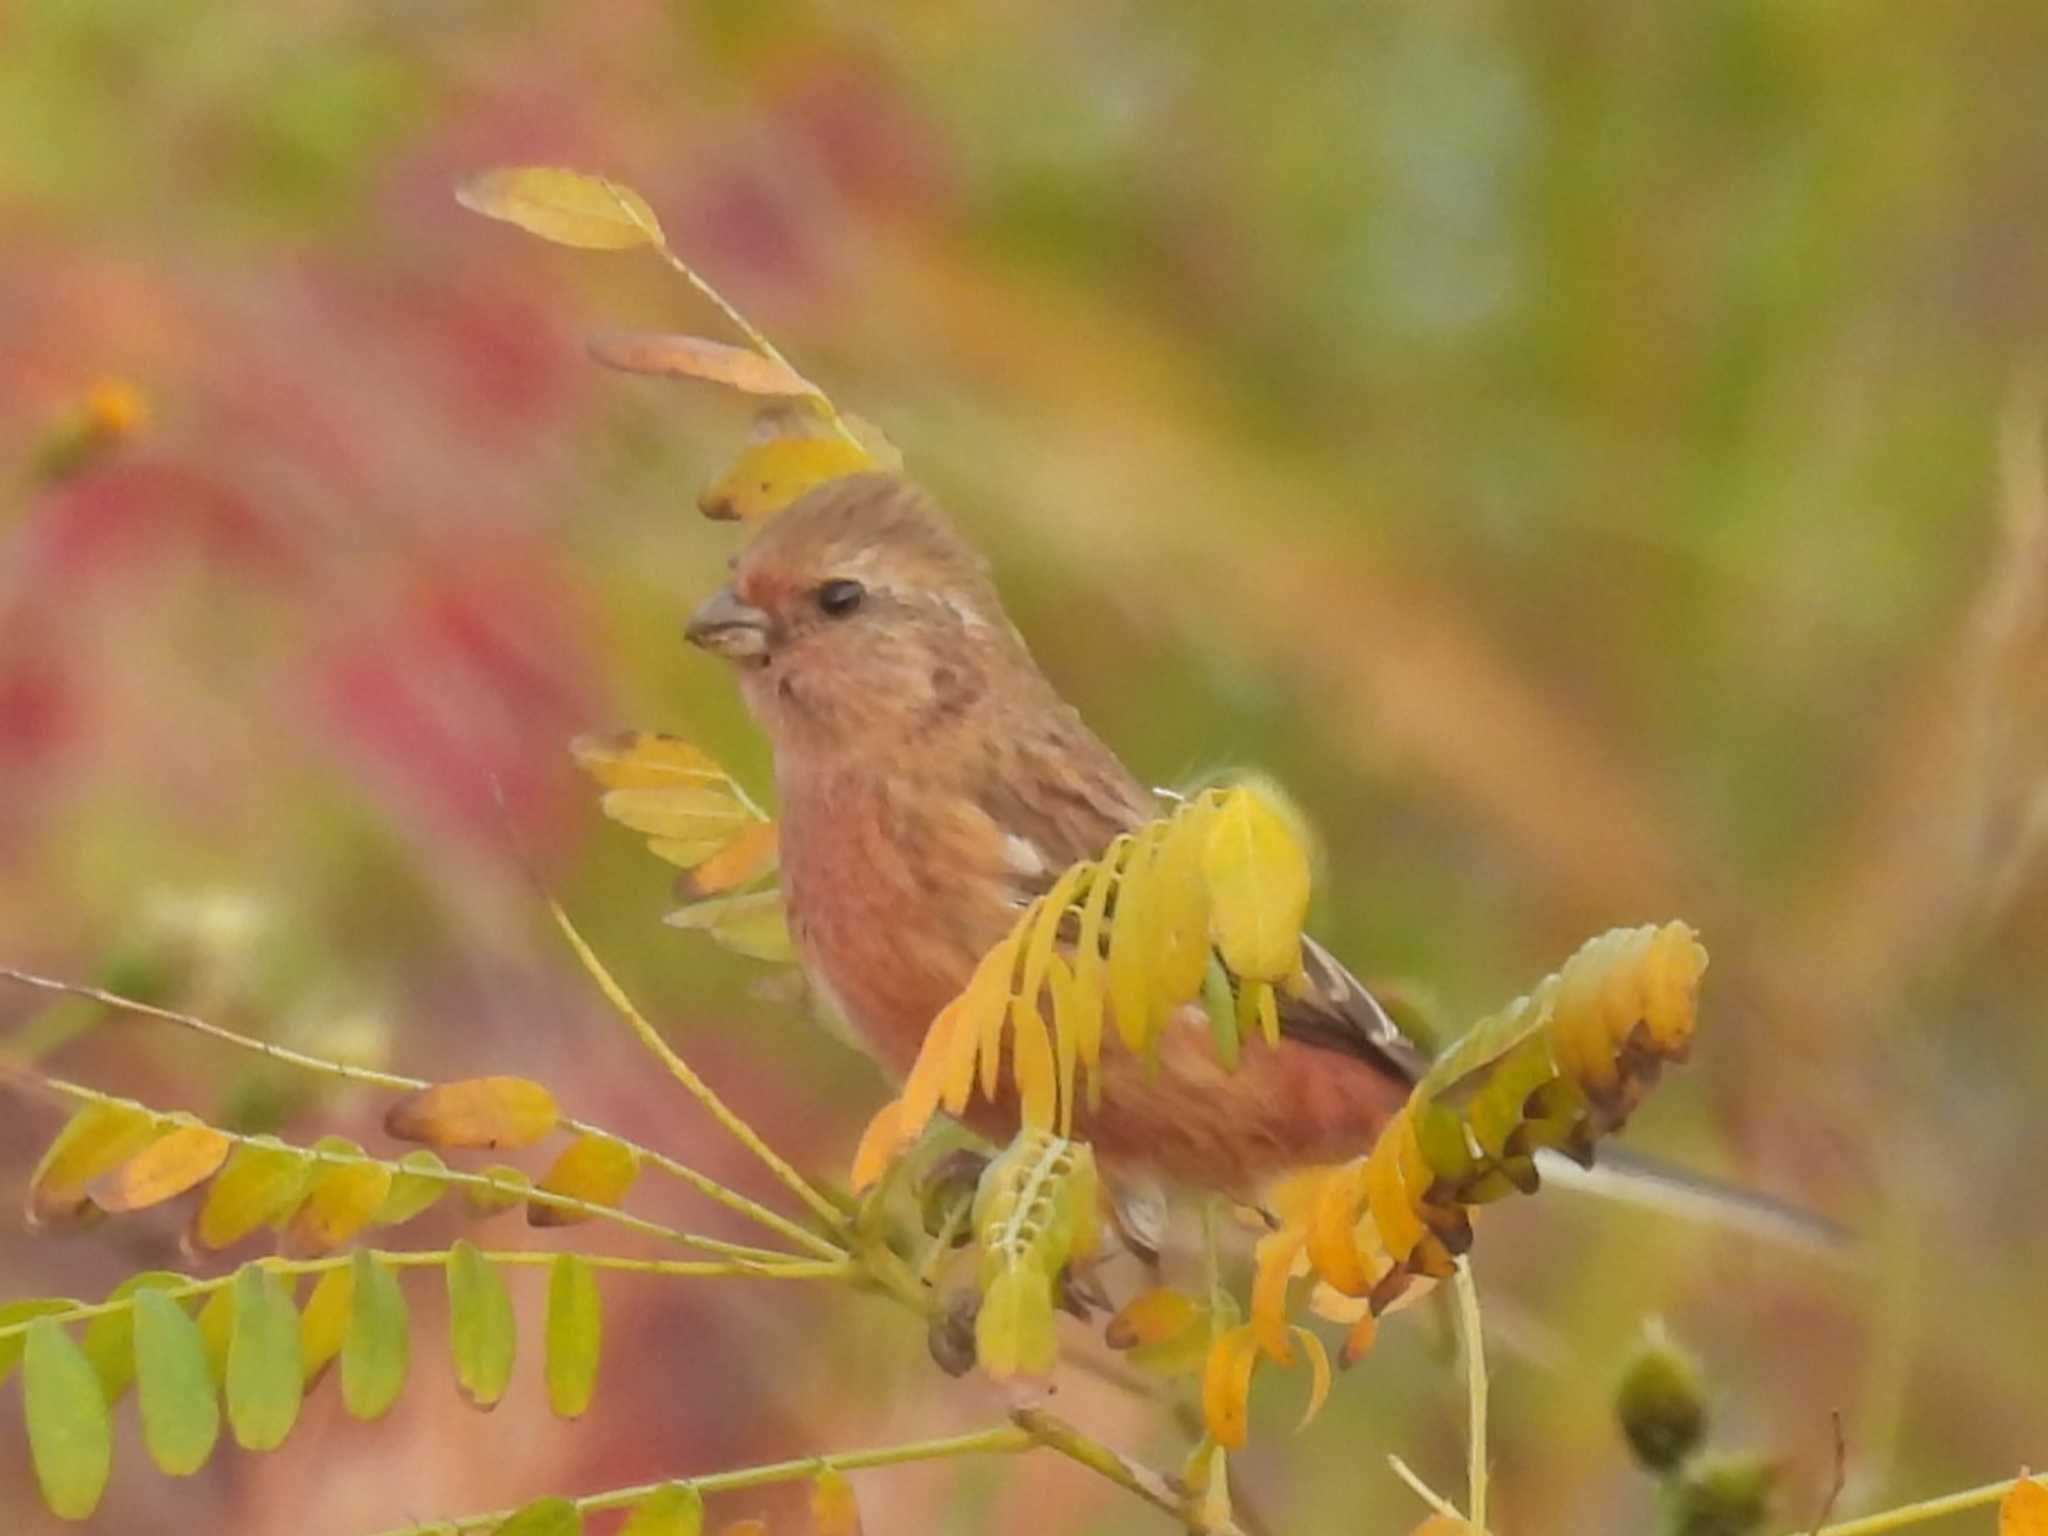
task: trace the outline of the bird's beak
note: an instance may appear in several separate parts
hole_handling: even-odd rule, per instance
[[[760,657],[766,653],[770,620],[766,613],[741,601],[731,586],[720,588],[697,609],[686,625],[685,635],[690,642],[714,653],[736,660]]]

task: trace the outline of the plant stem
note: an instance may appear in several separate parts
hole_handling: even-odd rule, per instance
[[[1071,1424],[1037,1407],[1023,1407],[1012,1413],[1013,1422],[1029,1432],[1034,1442],[1070,1458],[1183,1523],[1187,1530],[1210,1536],[1243,1536],[1242,1529],[1226,1516],[1219,1522],[1207,1518],[1159,1474],[1134,1463],[1089,1436]]]
[[[581,1514],[630,1506],[677,1482],[707,1495],[817,1477],[824,1470],[848,1471],[982,1454],[1012,1454],[1032,1449],[1040,1443],[1032,1431],[1007,1423],[966,1434],[872,1449],[769,1463],[691,1478],[672,1479],[620,1488],[572,1501]],[[392,1529],[380,1536],[431,1536],[496,1527],[510,1518],[516,1510],[502,1510]]]
[[[699,1103],[835,1233],[845,1232],[842,1212],[776,1153],[667,1043],[639,1011],[591,949],[559,903],[550,901],[550,911],[585,969],[637,1037]]]
[[[593,1269],[676,1278],[744,1277],[800,1280],[848,1278],[852,1272],[850,1262],[835,1263],[800,1259],[772,1265],[736,1260],[723,1262],[640,1259],[593,1253],[577,1254]],[[275,1274],[291,1276],[318,1274],[348,1266],[353,1260],[353,1249],[309,1259],[264,1258],[251,1261]],[[452,1250],[371,1250],[372,1257],[393,1268],[446,1268]],[[132,1295],[93,1303],[80,1303],[61,1312],[43,1314],[63,1325],[132,1310],[136,1298]],[[483,1251],[482,1257],[495,1265],[518,1268],[550,1266],[559,1255],[552,1250]],[[184,1300],[209,1294],[234,1285],[234,1273],[161,1288],[157,1293],[172,1300]],[[26,1331],[37,1318],[0,1325],[0,1341]]]
[[[1822,1527],[1814,1536],[1873,1536],[1944,1516],[1963,1512],[1999,1502],[2024,1478],[2016,1477],[1833,1524]]]
[[[1433,1489],[1397,1455],[1389,1454],[1387,1460],[1392,1471],[1435,1512],[1462,1524],[1467,1524],[1465,1517],[1451,1502]]]
[[[1459,1330],[1467,1367],[1468,1407],[1468,1504],[1470,1525],[1482,1531],[1486,1529],[1488,1480],[1487,1429],[1488,1380],[1484,1356],[1482,1327],[1477,1291],[1468,1257],[1459,1259],[1453,1281],[1458,1303]]]

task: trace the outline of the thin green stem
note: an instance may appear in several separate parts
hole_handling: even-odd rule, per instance
[[[1476,1285],[1468,1258],[1459,1259],[1453,1280],[1458,1304],[1459,1331],[1465,1357],[1468,1393],[1468,1500],[1470,1524],[1482,1531],[1486,1528],[1488,1481],[1488,1380],[1485,1362],[1481,1319]]]
[[[610,1003],[646,1047],[708,1112],[835,1233],[844,1233],[844,1214],[780,1156],[683,1060],[643,1016],[589,946],[559,903],[550,901],[550,910],[579,960]]]
[[[774,1265],[738,1260],[720,1262],[642,1259],[591,1253],[578,1254],[593,1269],[676,1278],[742,1277],[799,1280],[848,1278],[851,1264],[797,1259]],[[315,1258],[293,1259],[270,1257],[251,1261],[284,1277],[319,1274],[351,1265],[353,1250]],[[45,1315],[60,1324],[72,1324],[133,1309],[134,1295],[78,1304]],[[373,1257],[393,1268],[446,1268],[453,1250],[371,1250]],[[560,1254],[550,1250],[491,1250],[481,1255],[493,1264],[517,1269],[550,1266]],[[236,1277],[231,1273],[162,1288],[159,1294],[174,1300],[196,1298],[232,1286]],[[0,1325],[0,1341],[26,1331],[38,1318]]]
[[[1447,1499],[1432,1488],[1397,1455],[1389,1454],[1387,1460],[1391,1470],[1427,1505],[1438,1514],[1462,1524],[1469,1524],[1462,1513]]]
[[[2023,1478],[2016,1477],[1821,1527],[1813,1536],[1873,1536],[1930,1520],[1979,1508],[2000,1502]]]
[[[842,438],[857,448],[865,449],[825,392],[799,373],[768,337],[687,262],[673,251],[659,227],[650,223],[616,185],[607,180],[603,183],[624,215],[643,232],[661,258],[719,311],[757,353],[809,386],[810,397]]]
[[[1241,1528],[1226,1515],[1220,1519],[1210,1517],[1158,1473],[1134,1463],[1063,1420],[1038,1407],[1024,1407],[1013,1412],[1013,1422],[1028,1431],[1035,1442],[1069,1458],[1173,1517],[1189,1531],[1211,1536],[1244,1536]]]
[[[11,967],[0,967],[0,977],[37,989],[94,1002],[106,1007],[169,1023],[218,1042],[289,1065],[356,1084],[384,1090],[415,1092],[433,1085],[424,1080],[347,1064],[284,1047],[216,1025],[195,1015],[142,1002],[100,988],[48,978]],[[679,1161],[610,1130],[565,1116],[559,1124],[568,1133],[601,1135],[631,1150],[638,1159],[685,1183],[704,1196],[802,1246],[822,1258],[842,1258],[845,1251],[828,1240]]]
[[[986,1454],[1013,1454],[1033,1449],[1040,1443],[1030,1431],[1015,1425],[999,1425],[971,1433],[885,1447],[769,1463],[691,1478],[673,1479],[618,1488],[572,1501],[582,1514],[631,1506],[676,1483],[691,1487],[701,1494],[711,1495],[812,1478],[827,1470],[849,1472],[900,1464]],[[495,1528],[516,1513],[515,1509],[500,1510],[391,1529],[380,1536],[441,1536],[445,1533]]]

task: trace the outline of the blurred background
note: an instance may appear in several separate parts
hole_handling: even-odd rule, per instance
[[[767,762],[719,665],[679,644],[679,619],[718,579],[737,536],[692,509],[745,430],[743,407],[707,387],[601,373],[584,335],[628,325],[718,333],[713,315],[652,257],[562,251],[461,211],[451,184],[497,163],[570,163],[637,185],[687,255],[845,406],[877,421],[980,542],[1047,670],[1143,776],[1160,783],[1252,763],[1291,787],[1325,839],[1318,931],[1448,1030],[1500,1005],[1609,924],[1686,917],[1714,953],[1697,1056],[1637,1117],[1634,1144],[1826,1213],[1860,1234],[1846,1263],[1559,1192],[1488,1218],[1476,1256],[1494,1334],[1496,1503],[1518,1534],[1641,1528],[1653,1504],[1612,1423],[1616,1375],[1653,1314],[1704,1360],[1716,1444],[1781,1459],[1781,1523],[1810,1524],[1827,1489],[1838,1410],[1852,1471],[1844,1509],[1980,1483],[2046,1460],[2048,1024],[2048,385],[2048,8],[1991,0],[1868,9],[1797,0],[989,5],[722,0],[397,4],[14,0],[0,25],[0,961],[141,990],[281,1041],[433,1078],[503,1070],[546,1078],[575,1110],[769,1193],[696,1108],[654,1078],[551,931],[521,859],[531,858],[653,1018],[802,1167],[839,1171],[886,1085],[792,1008],[755,995],[763,969],[659,925],[670,873],[599,814],[564,749],[576,732],[630,725],[690,735],[766,794]],[[147,1464],[124,1406],[114,1485],[95,1527],[349,1534],[560,1492],[971,1427],[1000,1406],[985,1383],[941,1379],[901,1313],[835,1292],[625,1281],[606,1286],[613,1347],[588,1420],[549,1421],[531,1348],[506,1406],[487,1419],[458,1405],[428,1288],[416,1287],[416,1377],[389,1421],[357,1427],[325,1388],[288,1446],[169,1484]],[[1381,1467],[1389,1451],[1456,1488],[1464,1402],[1447,1331],[1428,1308],[1403,1315],[1309,1431],[1289,1436],[1301,1382],[1276,1372],[1239,1475],[1274,1531],[1404,1532],[1425,1512]],[[0,990],[0,1043],[67,1075],[251,1128],[385,1140],[379,1098],[329,1093],[190,1039]],[[1168,1529],[1081,1472],[1037,1458],[864,1475],[869,1532],[1098,1533]],[[0,1118],[0,1295],[95,1295],[135,1268],[176,1265],[179,1211],[32,1240],[17,1197],[60,1114],[13,1092]],[[1166,1466],[1181,1444],[1156,1411],[1075,1379],[1062,1410]],[[34,1495],[13,1386],[0,1395],[0,1528],[54,1532]],[[646,1188],[649,1211],[733,1235],[681,1191]],[[765,1493],[714,1510],[798,1519]]]

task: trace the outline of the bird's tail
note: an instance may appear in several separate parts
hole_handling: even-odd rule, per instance
[[[1572,1189],[1713,1228],[1811,1252],[1840,1255],[1854,1246],[1855,1233],[1830,1219],[1780,1198],[1723,1182],[1627,1148],[1603,1144],[1596,1162],[1588,1168],[1552,1152],[1539,1152],[1538,1163],[1546,1182],[1555,1188]]]

